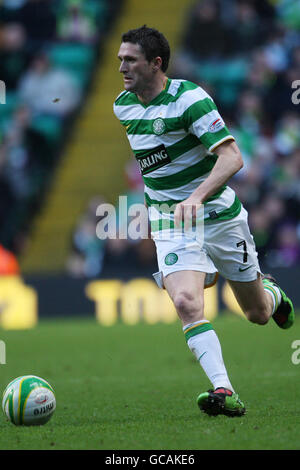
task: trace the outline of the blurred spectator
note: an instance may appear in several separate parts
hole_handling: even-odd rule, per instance
[[[138,272],[150,275],[157,270],[156,259],[156,253],[154,243],[150,236],[148,217],[145,217],[146,229],[139,226],[136,231],[142,236],[136,239],[130,237],[129,228],[131,223],[140,216],[140,211],[136,212],[133,216],[129,215],[130,209],[135,205],[139,205],[146,211],[144,204],[144,185],[137,162],[132,159],[125,165],[124,173],[127,189],[121,196],[123,202],[114,209],[116,220],[112,221],[116,229],[116,237],[110,237],[104,240],[96,239],[96,227],[101,218],[94,216],[100,204],[107,202],[101,197],[95,197],[89,202],[88,207],[83,213],[73,233],[71,253],[67,265],[67,271],[76,277],[89,277],[103,275],[110,277],[118,274],[121,278],[124,273],[134,272],[136,276]],[[146,230],[148,238],[143,238]],[[127,214],[119,212],[125,209]],[[103,215],[102,219],[107,219],[107,215]],[[124,221],[125,225],[119,225]],[[91,255],[89,258],[88,251]]]
[[[73,239],[72,248],[73,252],[70,257],[67,263],[68,272],[76,277],[95,277],[100,274],[102,267],[103,252],[104,242],[96,237],[96,225],[94,219],[86,216],[81,219],[78,224],[73,235]]]
[[[259,252],[264,256],[265,264],[290,265],[299,264],[300,215],[300,107],[292,102],[292,82],[300,79],[300,3],[292,0],[196,0],[186,19],[181,48],[173,53],[171,76],[189,79],[198,83],[212,96],[241,148],[245,163],[244,168],[229,182],[249,211],[249,221]],[[94,63],[93,57],[99,53],[99,41],[107,31],[112,18],[119,10],[123,0],[0,0],[0,79],[5,81],[7,91],[7,106],[0,107],[0,241],[12,247],[24,232],[41,200],[41,194],[46,188],[67,127],[82,101]],[[67,268],[74,276],[94,276],[110,268],[119,269],[121,262],[142,269],[152,269],[155,258],[152,240],[114,240],[103,243],[95,239],[96,206],[102,198],[92,200],[77,224],[72,239],[72,250]],[[131,161],[125,168],[127,205],[143,202],[143,182],[135,162]]]
[[[30,48],[37,51],[46,44],[55,39],[56,31],[56,17],[53,10],[53,0],[27,0],[18,11],[17,20],[24,28],[28,37]]]
[[[16,198],[22,198],[28,196],[31,189],[30,186],[28,169],[30,165],[31,156],[29,150],[26,146],[27,131],[30,118],[30,114],[28,108],[21,108],[16,111],[13,121],[8,125],[6,133],[4,133],[4,138],[5,160],[3,163],[2,171],[14,192]]]
[[[300,6],[299,2],[292,0],[278,0],[276,3],[275,2],[278,16],[282,21],[284,25],[291,29],[300,30]]]
[[[278,153],[283,155],[287,155],[291,153],[298,148],[300,148],[300,121],[299,116],[294,112],[290,112],[282,115],[282,117],[278,123],[277,128],[275,132],[274,138],[275,148]]]
[[[196,1],[192,7],[185,26],[182,45],[173,62],[175,76],[192,80],[204,87],[212,96],[241,148],[244,160],[244,168],[231,179],[230,184],[249,211],[249,222],[258,250],[266,265],[290,266],[299,263],[300,226],[300,108],[292,100],[292,83],[300,78],[300,4],[291,0],[227,0],[214,2]]]
[[[16,197],[10,183],[7,179],[4,173],[3,169],[6,163],[6,154],[5,149],[3,143],[0,142],[0,222],[2,229],[6,221],[9,216],[11,210],[15,207]]]
[[[136,239],[131,238],[129,229],[130,225],[137,218],[142,216],[140,210],[135,211],[134,217],[129,215],[130,208],[137,204],[136,209],[140,209],[138,205],[145,211],[144,200],[144,184],[137,161],[130,158],[124,169],[125,178],[127,189],[122,196],[126,196],[126,204],[128,212],[121,220],[126,220],[126,227],[120,227],[120,207],[117,208],[118,223],[118,231],[127,232],[127,239],[111,239],[107,241],[107,245],[104,269],[108,264],[116,267],[121,264],[127,265],[136,270],[154,272],[156,269],[156,255],[154,243],[150,236],[150,231],[148,217],[144,219],[140,220],[142,225],[143,221],[147,226],[137,227],[140,237]]]
[[[97,277],[102,271],[104,252],[106,244],[106,240],[102,240],[97,237],[96,230],[98,219],[96,216],[96,210],[99,205],[106,202],[103,197],[95,197],[90,200],[84,213],[78,222],[72,235],[72,240],[71,253],[67,261],[67,265],[66,266],[68,273],[75,277]]]
[[[218,58],[229,52],[232,41],[231,33],[220,20],[219,7],[219,2],[216,0],[201,0],[196,2],[190,12],[185,30],[183,41],[183,45],[184,49],[194,56],[195,59]]]
[[[280,197],[279,195],[270,193],[266,195],[262,202],[260,206],[266,215],[266,217],[269,221],[273,223],[273,224],[276,223],[285,216],[285,206],[284,201]]]
[[[288,224],[280,226],[280,228],[276,234],[275,244],[274,249],[270,250],[268,261],[271,266],[278,267],[288,267],[296,265],[300,262],[300,245],[296,227],[294,224]]]
[[[255,48],[259,47],[264,42],[266,33],[263,22],[260,19],[253,4],[248,1],[239,0],[235,5],[234,18],[231,34],[232,36],[229,53],[232,55],[237,54],[241,55],[247,53],[247,54]]]
[[[24,29],[19,23],[11,23],[0,27],[0,77],[5,83],[8,90],[15,89],[17,85],[20,76],[25,70],[28,64],[30,57],[25,47],[26,43],[26,34]]]
[[[252,3],[260,19],[268,26],[272,24],[272,22],[276,17],[276,12],[274,4],[277,3],[272,1],[266,0],[254,0],[250,3]]]
[[[84,43],[94,43],[98,36],[98,30],[95,16],[86,11],[84,3],[80,0],[68,0],[63,11],[58,18],[57,35],[58,39],[66,41],[72,41]]]
[[[265,52],[263,48],[258,48],[253,50],[250,56],[251,58],[251,66],[249,67],[247,77],[245,77],[245,84],[250,88],[262,99],[264,98],[269,89],[273,85],[276,75],[271,68],[269,63]]]
[[[128,199],[128,206],[135,203],[139,203],[143,204],[144,200],[144,184],[137,161],[132,159],[125,165],[125,180],[127,185],[128,191],[127,189],[126,195]]]
[[[69,72],[65,70],[57,68],[51,65],[50,61],[46,54],[39,54],[34,60],[29,69],[22,78],[19,85],[19,97],[20,101],[28,106],[34,114],[48,114],[62,117],[69,114],[76,109],[80,101],[81,93],[77,82]]]
[[[263,47],[263,52],[266,64],[270,67],[269,68],[275,72],[280,72],[286,69],[289,63],[289,56],[287,48],[285,42],[285,29],[281,26],[278,25],[272,28],[267,38]]]
[[[261,258],[267,254],[265,248],[270,241],[271,237],[271,220],[269,216],[265,213],[264,209],[257,206],[253,208],[250,212],[249,217],[249,225],[256,244],[256,249],[258,253]]]
[[[17,199],[29,196],[37,190],[33,182],[33,178],[36,172],[44,168],[47,170],[51,161],[51,150],[45,137],[35,129],[31,127],[31,113],[28,107],[21,106],[16,109],[11,120],[8,121],[3,133],[3,144],[2,148],[5,156],[2,162],[2,174],[5,176]]]
[[[0,0],[0,80],[4,80],[6,87],[6,104],[0,108],[0,243],[16,251],[22,248],[32,220],[41,205],[64,142],[87,89],[96,63],[95,58],[99,59],[99,38],[103,39],[121,5],[123,0],[116,0],[112,3],[107,0],[84,0],[77,3],[73,0]]]
[[[26,0],[2,0],[2,6],[8,9],[15,10],[20,8],[28,1]]]
[[[236,120],[239,124],[239,126],[245,129],[254,136],[258,135],[261,129],[261,123],[264,117],[263,103],[259,95],[250,89],[245,89],[240,95],[238,101],[238,105],[236,115]]]

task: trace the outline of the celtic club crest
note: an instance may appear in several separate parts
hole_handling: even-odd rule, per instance
[[[165,258],[165,264],[169,266],[174,264],[178,261],[178,257],[176,253],[169,253]]]
[[[162,118],[158,118],[154,120],[153,125],[153,132],[157,135],[161,135],[165,132],[166,126],[164,121]]]

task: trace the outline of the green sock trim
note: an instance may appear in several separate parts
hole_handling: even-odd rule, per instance
[[[202,324],[196,325],[191,327],[186,330],[188,331],[184,331],[186,342],[192,337],[210,330],[213,330],[213,328],[211,324],[209,323],[204,323]]]
[[[275,313],[279,305],[279,300],[278,295],[271,282],[270,282],[266,279],[263,280],[264,288],[267,292],[268,291],[273,294],[273,295],[275,299],[275,306],[274,311]]]

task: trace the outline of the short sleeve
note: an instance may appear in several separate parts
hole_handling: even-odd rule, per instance
[[[211,152],[220,144],[228,140],[234,140],[234,137],[230,133],[217,109],[216,105],[209,95],[206,94],[206,97],[195,102],[184,112],[184,123],[186,129],[200,139],[201,143]]]

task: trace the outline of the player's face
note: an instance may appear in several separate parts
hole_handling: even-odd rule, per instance
[[[143,92],[147,88],[153,77],[153,73],[152,62],[149,63],[141,49],[140,45],[127,42],[123,42],[120,47],[118,57],[121,63],[119,70],[123,75],[124,83],[124,88],[127,90],[138,94]]]

